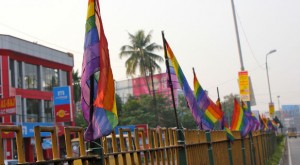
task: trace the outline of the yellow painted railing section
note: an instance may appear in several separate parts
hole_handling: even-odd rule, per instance
[[[199,164],[211,164],[208,151],[209,146],[212,146],[213,164],[218,165],[229,164],[229,150],[232,154],[232,160],[233,164],[243,164],[244,160],[248,164],[264,165],[266,162],[274,151],[274,143],[276,143],[275,134],[257,131],[252,133],[252,142],[249,137],[241,139],[239,132],[232,132],[236,140],[230,144],[224,131],[210,131],[211,143],[207,142],[205,131],[184,129],[185,145],[179,145],[177,137],[178,133],[176,128],[153,128],[146,130],[136,128],[132,133],[130,129],[120,128],[118,136],[114,133],[101,139],[104,154],[102,158],[97,155],[87,155],[84,137],[84,132],[83,128],[77,127],[65,127],[65,139],[67,158],[59,158],[58,154],[57,135],[56,127],[44,127],[38,126],[34,128],[34,134],[37,157],[37,162],[26,162],[24,154],[23,143],[22,130],[21,126],[10,126],[0,125],[0,164],[4,163],[4,159],[1,133],[11,131],[16,133],[16,137],[18,157],[19,164],[50,164],[48,163],[60,164],[63,162],[70,164],[78,165],[85,164],[96,159],[103,159],[106,165],[122,165],[133,164],[137,165],[146,164],[151,164],[174,165],[179,163],[178,150],[185,150],[188,165]],[[53,160],[44,160],[40,132],[50,132],[52,141]],[[80,155],[76,157],[72,154],[72,141],[79,141]],[[253,145],[253,152],[250,151],[251,145]],[[246,153],[243,159],[242,150]],[[76,138],[71,139],[75,132]],[[242,140],[244,144],[244,148],[242,148]]]

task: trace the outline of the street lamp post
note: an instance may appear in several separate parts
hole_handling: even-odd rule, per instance
[[[281,111],[280,104],[280,96],[279,95],[277,96],[278,100],[278,111],[280,112]]]
[[[266,64],[267,78],[268,82],[269,94],[270,99],[269,108],[271,117],[273,117],[271,113],[275,113],[273,112],[271,111],[274,111],[274,105],[272,101],[271,92],[270,83],[268,69],[268,65],[267,61],[268,57],[267,59],[268,55],[269,55],[276,52],[275,48],[274,50],[272,50],[268,53],[266,55]]]

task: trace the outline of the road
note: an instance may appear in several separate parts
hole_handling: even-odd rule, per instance
[[[298,138],[288,138],[289,155],[289,165],[299,165],[300,163],[300,137],[296,137]]]

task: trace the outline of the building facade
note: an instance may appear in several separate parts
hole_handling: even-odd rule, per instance
[[[24,147],[26,151],[26,161],[31,162],[34,160],[35,155],[35,151],[33,133],[33,127],[36,125],[53,126],[57,126],[60,128],[64,125],[74,125],[73,113],[74,105],[73,100],[70,105],[71,109],[70,111],[71,115],[69,120],[62,123],[55,122],[56,116],[54,112],[53,99],[53,88],[64,86],[72,86],[72,71],[74,64],[73,55],[70,53],[66,53],[12,36],[0,34],[0,99],[4,102],[11,102],[12,104],[0,107],[0,123],[22,125],[24,141]],[[13,159],[16,154],[16,147],[14,134],[3,134],[5,153],[5,159]],[[73,92],[71,87],[70,96],[73,97]],[[46,138],[50,134],[42,134]],[[63,134],[60,130],[58,134],[62,135]]]
[[[153,88],[152,85],[151,76],[134,78],[120,81],[116,81],[115,84],[116,92],[125,104],[130,96],[136,97],[138,97],[141,95],[153,94],[154,91],[156,94],[161,94],[170,98],[171,99],[171,89],[168,84],[168,74],[166,73],[159,73],[161,74],[157,74],[153,75]],[[179,93],[182,93],[182,91],[175,74],[171,74],[171,79],[172,81],[175,100],[177,102]],[[153,89],[154,86],[154,90]]]
[[[285,128],[286,129],[292,127],[296,127],[299,132],[300,130],[300,105],[282,105],[282,112],[283,124]]]

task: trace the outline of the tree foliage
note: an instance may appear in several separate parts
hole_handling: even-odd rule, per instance
[[[80,101],[81,96],[81,92],[80,77],[77,69],[75,72],[73,69],[72,74],[73,83],[72,81],[74,96],[74,102],[76,103]]]
[[[138,69],[143,78],[144,76],[145,78],[149,92],[150,94],[150,87],[149,82],[147,78],[151,73],[151,75],[156,72],[156,71],[161,72],[161,68],[157,62],[162,62],[163,58],[160,56],[154,53],[154,52],[162,49],[162,46],[158,45],[155,43],[151,43],[151,37],[152,39],[151,30],[146,36],[144,30],[138,30],[134,35],[128,32],[130,43],[129,45],[125,45],[121,47],[120,58],[127,58],[126,62],[125,63],[126,71],[126,75],[128,76],[132,76],[136,75]]]
[[[82,111],[77,111],[75,115],[75,125],[80,127],[85,128],[87,127],[87,123],[83,116]]]
[[[119,117],[119,123],[122,123],[122,125],[148,124],[151,127],[155,127],[158,125],[161,127],[176,127],[176,122],[175,115],[173,107],[171,100],[167,97],[162,95],[157,95],[156,100],[156,104],[158,112],[158,119],[155,118],[155,114],[153,106],[153,98],[149,95],[143,95],[139,97],[129,97],[128,101],[123,105],[122,112]],[[179,122],[179,127],[195,129],[196,125],[191,113],[186,104],[184,97],[179,97],[177,109],[177,114]]]
[[[239,101],[239,95],[237,94],[232,94],[231,92],[231,94],[224,96],[224,101],[222,103],[222,108],[225,113],[225,116],[228,123],[229,125],[231,122],[231,121],[234,105],[234,98],[237,98]]]

